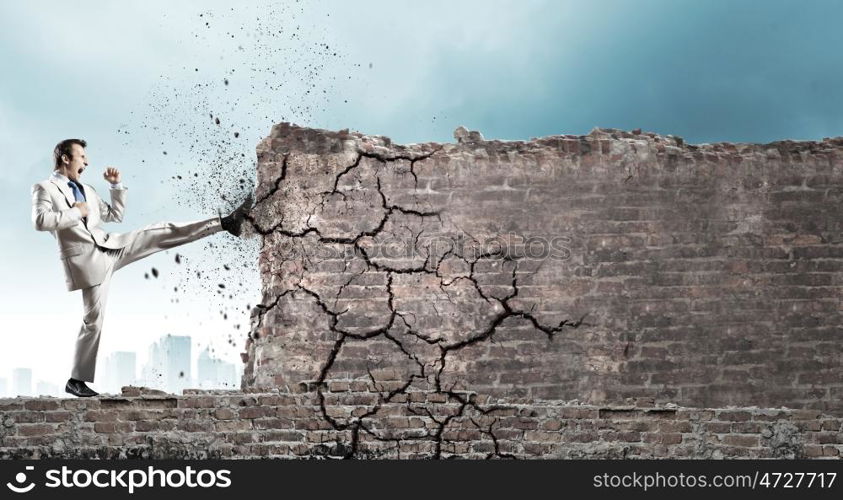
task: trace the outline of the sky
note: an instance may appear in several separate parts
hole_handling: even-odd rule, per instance
[[[90,1],[84,2],[40,1],[0,3],[0,140],[3,180],[0,186],[6,224],[0,235],[0,317],[1,323],[0,376],[9,382],[12,368],[31,367],[34,378],[61,386],[69,375],[75,338],[81,321],[81,292],[67,293],[56,244],[48,233],[34,231],[31,221],[31,185],[50,176],[54,144],[67,137],[86,138],[91,165],[82,178],[104,195],[108,189],[100,174],[106,165],[120,168],[129,191],[125,220],[106,229],[123,233],[159,221],[201,219],[229,209],[254,179],[255,146],[277,122],[386,135],[399,143],[453,141],[452,132],[460,124],[494,139],[526,139],[557,134],[585,134],[595,127],[645,130],[681,136],[688,142],[769,142],[781,139],[814,140],[843,135],[843,3],[835,1],[532,0],[362,1]],[[106,311],[99,361],[115,350],[137,351],[142,365],[148,345],[167,333],[193,336],[195,354],[208,345],[219,358],[238,363],[248,329],[248,307],[260,301],[260,282],[256,267],[257,243],[221,234],[132,264],[114,275]]]

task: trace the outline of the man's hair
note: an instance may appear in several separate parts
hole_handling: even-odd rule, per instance
[[[57,144],[54,150],[54,170],[59,168],[62,164],[62,155],[66,155],[70,158],[72,158],[72,145],[77,144],[84,149],[87,145],[86,141],[81,139],[65,139]]]

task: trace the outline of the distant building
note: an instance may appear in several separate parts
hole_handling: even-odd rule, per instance
[[[149,387],[155,388],[178,394],[184,389],[191,385],[191,336],[177,336],[168,334],[149,347],[149,356],[142,373],[143,384]]]
[[[136,370],[136,354],[133,352],[117,351],[110,354],[105,361],[105,390],[109,392],[120,393],[122,386],[134,385],[137,383]]]
[[[28,368],[15,368],[12,373],[12,389],[13,393],[12,396],[32,396],[32,371]]]
[[[141,385],[153,388],[163,388],[164,384],[163,375],[163,363],[161,354],[159,353],[160,347],[157,342],[149,346],[147,360],[143,367],[141,375]]]
[[[63,389],[58,387],[57,385],[50,382],[39,380],[36,385],[35,396],[46,396],[63,397],[67,396]]]
[[[199,355],[197,365],[197,380],[199,388],[208,389],[235,389],[240,386],[238,369],[236,365],[211,356],[209,348],[206,347]]]

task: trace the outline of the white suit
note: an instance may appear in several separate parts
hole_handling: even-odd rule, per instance
[[[186,223],[156,223],[126,234],[107,233],[100,226],[102,222],[122,222],[127,189],[118,186],[110,188],[111,204],[106,204],[89,184],[82,184],[88,208],[88,216],[83,219],[81,211],[73,206],[76,200],[66,177],[55,172],[51,178],[32,186],[32,222],[37,231],[49,231],[57,239],[68,290],[82,289],[84,310],[83,322],[77,339],[72,378],[93,383],[99,341],[108,289],[112,273],[123,266],[159,251],[178,246],[218,232],[222,229],[219,217]]]

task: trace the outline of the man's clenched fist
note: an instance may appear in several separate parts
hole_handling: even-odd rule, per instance
[[[118,169],[112,167],[108,167],[105,169],[104,176],[105,180],[112,184],[120,183],[120,173]]]
[[[87,203],[83,202],[78,202],[74,203],[73,207],[79,208],[80,211],[82,215],[82,217],[87,217],[88,215],[88,210]]]

